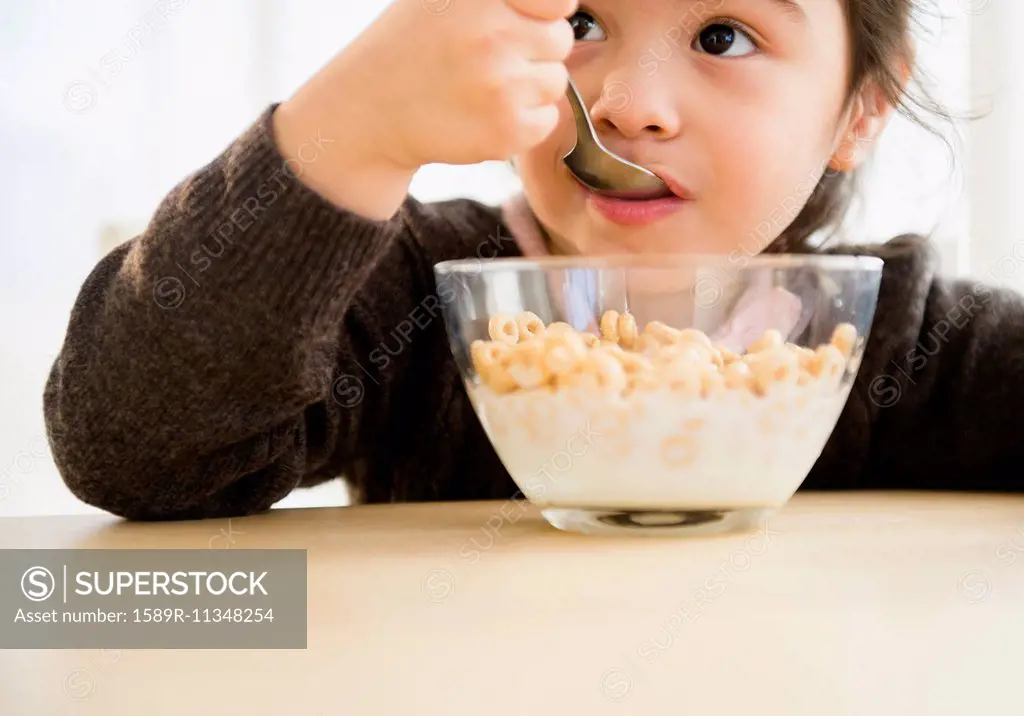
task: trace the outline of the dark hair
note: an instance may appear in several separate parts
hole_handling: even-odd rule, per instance
[[[896,111],[932,133],[938,135],[932,126],[922,118],[919,109],[948,121],[949,115],[931,97],[921,82],[917,83],[920,96],[914,97],[909,90],[908,73],[918,74],[914,66],[914,50],[912,27],[918,13],[924,10],[924,0],[844,0],[850,39],[850,70],[848,86],[848,103],[853,101],[859,92],[871,83],[878,88]],[[791,223],[767,248],[768,253],[813,251],[811,239],[821,232],[835,231],[841,225],[857,192],[857,171],[842,172],[827,168],[806,204]]]

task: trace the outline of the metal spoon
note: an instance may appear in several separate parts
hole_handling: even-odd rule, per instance
[[[596,193],[619,198],[636,198],[671,194],[670,190],[662,180],[651,172],[614,154],[603,145],[590,118],[578,89],[570,77],[566,92],[575,117],[577,129],[577,144],[563,159],[570,170],[580,182]]]

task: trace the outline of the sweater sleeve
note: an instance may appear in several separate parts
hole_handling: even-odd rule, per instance
[[[882,254],[886,264],[872,336],[848,404],[826,452],[828,469],[814,471],[806,487],[970,491],[1024,491],[1024,433],[1017,418],[1017,401],[1024,399],[1024,297],[1012,291],[972,281],[943,279],[936,275],[934,254],[924,239],[902,238],[891,243]]]
[[[86,279],[71,313],[64,343],[44,389],[44,411],[56,463],[69,489],[84,502],[131,519],[182,519],[242,515],[265,510],[297,487],[338,475],[327,471],[361,459],[372,447],[371,435],[399,390],[410,356],[398,356],[383,368],[368,361],[376,326],[396,326],[433,288],[421,247],[407,229],[417,204],[411,199],[390,221],[371,221],[332,205],[301,183],[301,162],[285,162],[273,140],[272,107],[216,159],[172,190],[156,211],[144,233],[106,256]],[[379,295],[364,299],[369,284]],[[312,143],[304,158],[316,161]]]

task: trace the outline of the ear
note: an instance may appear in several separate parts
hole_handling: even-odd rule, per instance
[[[887,124],[894,108],[879,85],[873,81],[868,81],[855,95],[846,116],[841,124],[841,131],[829,162],[829,168],[838,172],[852,172],[860,166],[868,155],[871,145],[881,133]],[[902,82],[901,91],[909,81],[910,71],[908,63],[901,63],[900,73]]]

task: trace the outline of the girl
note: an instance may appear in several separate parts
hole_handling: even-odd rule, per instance
[[[518,493],[475,417],[452,359],[437,305],[432,265],[453,258],[554,254],[804,252],[843,216],[855,170],[894,109],[900,106],[913,63],[910,28],[913,0],[593,0],[581,8],[572,0],[395,0],[376,22],[287,101],[268,110],[214,161],[170,191],[143,234],[104,257],[85,282],[45,392],[45,409],[56,461],[71,491],[88,503],[131,519],[181,519],[242,515],[265,510],[295,489],[344,475],[356,502],[505,499]],[[880,255],[886,263],[875,323],[850,401],[805,488],[1018,489],[1024,449],[1007,406],[1024,391],[1024,304],[1013,294],[940,279],[926,239],[904,235],[880,247],[832,248],[830,252]],[[658,173],[674,191],[673,198],[627,203],[584,192],[560,160],[576,139],[564,92],[570,70],[609,149]],[[414,172],[427,163],[465,164],[511,157],[521,176],[525,194],[499,209],[463,199],[424,205],[406,195]],[[415,324],[405,349],[380,361],[367,360],[400,327]]]

